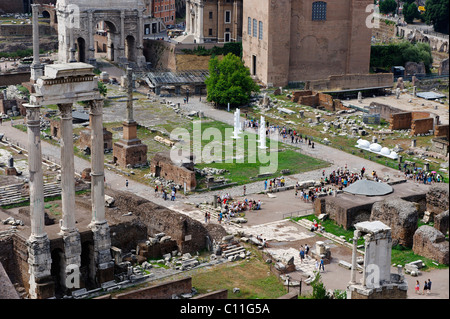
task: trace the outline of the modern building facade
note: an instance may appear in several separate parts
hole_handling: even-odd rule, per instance
[[[242,33],[242,16],[243,0],[186,0],[186,34],[194,36],[195,43],[214,42],[236,42],[241,41]]]
[[[297,82],[325,79],[332,75],[344,75],[369,74],[371,36],[372,31],[366,24],[371,11],[366,11],[368,5],[373,4],[373,0],[281,0],[274,1],[266,0],[245,0],[243,4],[243,60],[253,76],[265,85],[272,86],[282,86]]]
[[[176,25],[176,0],[144,0],[144,4],[147,10],[146,14],[155,18],[161,18],[166,26],[171,25]]]

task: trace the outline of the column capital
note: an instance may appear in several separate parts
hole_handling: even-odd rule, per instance
[[[93,116],[98,116],[103,114],[103,112],[102,112],[104,100],[102,99],[98,99],[100,100],[93,100],[89,101],[90,109],[90,110],[89,114]]]

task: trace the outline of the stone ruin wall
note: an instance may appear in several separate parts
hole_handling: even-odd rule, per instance
[[[447,125],[436,125],[435,128],[435,137],[446,137],[448,141],[449,139],[450,141],[449,130],[449,124],[445,124]]]
[[[439,263],[449,265],[449,242],[445,240],[444,234],[438,230],[428,225],[421,226],[415,233],[413,240],[414,244],[412,248],[414,253],[420,255],[438,262]]]
[[[128,292],[116,295],[117,300],[118,299],[171,299],[173,295],[179,295],[185,293],[190,293],[192,288],[192,278],[190,277],[172,281],[165,283]]]
[[[414,135],[425,134],[429,134],[432,129],[433,131],[434,125],[434,119],[432,118],[423,118],[419,119],[416,119],[412,121],[411,128],[411,135],[416,136]]]
[[[411,129],[411,135],[425,134],[429,133],[429,131],[434,129],[434,118],[430,117],[430,113],[426,112],[400,112],[398,113],[391,113],[389,120],[390,125],[389,128],[391,130],[404,130]]]
[[[184,186],[184,183],[186,183],[186,188],[188,191],[195,190],[196,186],[197,186],[196,181],[195,171],[187,169],[186,167],[178,166],[171,161],[169,155],[165,154],[156,154],[151,161],[151,173],[157,174],[166,180],[171,180],[180,185]],[[157,172],[157,167],[160,167],[159,172]]]
[[[159,233],[164,233],[177,243],[178,249],[181,253],[190,253],[202,250],[206,248],[206,236],[211,236],[203,224],[187,216],[158,205],[138,196],[119,191],[111,195],[115,200],[114,205],[118,207],[120,212],[130,212],[139,218],[141,222],[147,226],[147,231],[149,236],[153,236]]]
[[[392,130],[398,130],[409,129],[411,128],[412,114],[411,112],[402,112],[400,113],[395,113],[390,115],[390,121],[389,119],[390,124],[389,129]]]
[[[414,234],[417,228],[418,216],[417,208],[415,204],[399,198],[391,198],[378,202],[374,203],[371,213],[370,221],[375,221],[377,220],[382,222],[391,228],[392,239],[393,241],[393,246],[397,245],[397,244],[408,247],[412,247]]]
[[[334,220],[339,225],[346,229],[350,229],[356,223],[364,221],[370,221],[374,202],[367,203],[367,204],[351,206],[348,205],[344,206],[341,199],[332,197],[328,197],[326,198],[320,198],[314,202],[314,212],[316,216],[323,214],[328,214],[330,219]],[[407,196],[400,198],[407,203],[412,203],[419,217],[422,217],[427,205],[426,200],[426,194],[414,194],[416,195]]]
[[[301,91],[297,91],[293,92],[292,96],[291,101],[299,104],[304,105],[310,106],[315,108],[322,107],[329,111],[334,111],[344,109],[348,109],[343,106],[342,102],[338,99],[334,99],[331,95],[309,90],[303,90]]]
[[[442,184],[436,184],[430,187],[430,188],[426,195],[426,203],[427,201],[426,210],[434,215],[434,216],[439,214],[449,209],[449,185],[444,183]]]

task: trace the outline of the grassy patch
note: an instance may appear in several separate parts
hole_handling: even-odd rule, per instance
[[[344,229],[343,227],[339,225],[334,221],[330,219],[326,219],[328,220],[322,221],[320,222],[323,227],[324,227],[326,232],[332,234],[336,236],[345,236],[345,239],[347,242],[354,237],[354,228],[350,228],[349,230]],[[300,217],[291,218],[296,221],[297,221],[301,219],[306,219],[312,222],[314,219],[318,221],[318,217],[313,214],[309,215]],[[358,245],[360,245],[364,244],[364,240],[365,239],[361,238],[358,241]],[[315,234],[320,235],[320,232]]]
[[[437,265],[433,263],[434,261],[419,255],[415,254],[411,248],[406,247],[399,245],[392,247],[391,262],[393,264],[404,265],[411,262],[419,260],[423,261],[426,266],[420,270],[422,271],[426,271],[430,269],[447,269],[449,265],[445,265],[437,263]]]
[[[238,263],[220,265],[208,271],[195,274],[192,275],[192,284],[198,291],[201,294],[216,290],[227,289],[230,299],[274,299],[286,294],[286,289],[279,278],[270,272],[269,266],[262,261],[262,256],[250,258],[250,261],[242,261]],[[237,293],[232,293],[235,286],[241,290]]]

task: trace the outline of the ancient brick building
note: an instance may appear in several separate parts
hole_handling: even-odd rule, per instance
[[[330,0],[326,1],[304,0],[280,0],[276,1],[262,0],[246,0],[243,5],[243,60],[250,69],[252,75],[266,85],[283,86],[292,83],[313,80],[325,79],[332,75],[343,75],[368,74],[369,68],[371,37],[372,30],[366,26],[366,20],[370,13],[366,12],[366,7],[374,2],[370,0]]]
[[[242,12],[243,0],[186,0],[186,31],[189,35],[193,35],[196,43],[211,42],[231,42],[240,41],[242,36]]]
[[[155,176],[163,178],[167,180],[171,180],[180,185],[184,185],[185,182],[187,191],[195,190],[196,186],[196,180],[195,173],[192,160],[188,159],[186,163],[174,163],[171,158],[169,152],[162,152],[156,154],[151,161],[151,172],[155,174]]]

